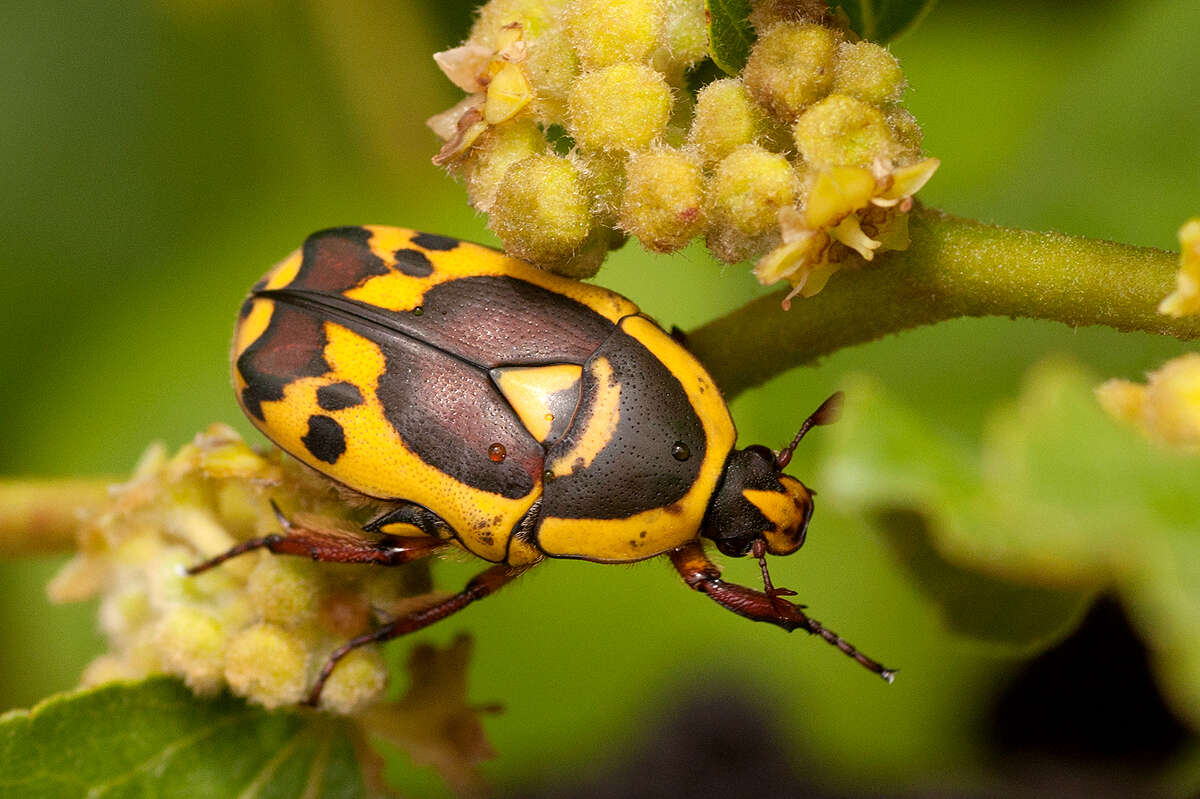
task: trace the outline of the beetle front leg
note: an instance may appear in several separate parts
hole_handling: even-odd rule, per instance
[[[208,570],[238,555],[264,548],[274,553],[308,557],[316,561],[346,563],[369,563],[387,566],[401,565],[437,552],[449,545],[447,541],[427,536],[405,537],[384,535],[376,539],[370,539],[334,529],[320,529],[288,520],[272,499],[271,503],[283,532],[247,540],[218,555],[186,569],[187,575],[194,575]]]
[[[457,612],[473,602],[490,595],[521,574],[525,569],[500,564],[491,567],[473,578],[462,591],[422,609],[414,611],[374,630],[350,640],[332,653],[326,661],[311,690],[306,703],[314,707],[318,704],[324,685],[339,661],[353,650],[365,645],[384,642],[400,636],[420,630]]]
[[[688,586],[707,595],[725,608],[748,619],[770,623],[789,631],[803,629],[822,638],[889,683],[893,681],[895,672],[861,653],[856,648],[814,619],[807,616],[799,606],[782,598],[782,589],[774,589],[769,594],[722,580],[720,570],[705,554],[701,543],[693,541],[668,553],[673,564]]]

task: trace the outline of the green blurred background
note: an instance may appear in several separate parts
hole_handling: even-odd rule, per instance
[[[227,421],[251,436],[228,386],[227,352],[234,312],[248,286],[314,229],[340,224],[395,223],[494,244],[457,185],[429,162],[437,144],[422,122],[460,97],[429,57],[466,36],[472,4],[370,0],[161,0],[139,3],[8,1],[0,14],[0,230],[4,312],[0,317],[0,473],[8,475],[123,475],[152,439],[178,446],[211,421]],[[689,701],[697,738],[705,736],[705,689],[735,687],[767,721],[782,758],[833,785],[875,787],[986,782],[986,714],[1018,664],[949,634],[874,533],[835,508],[821,507],[803,554],[774,566],[775,582],[797,588],[819,618],[902,674],[890,689],[822,645],[734,619],[686,590],[663,562],[624,567],[554,562],[420,639],[443,641],[465,628],[477,638],[472,695],[507,707],[486,726],[499,755],[486,773],[508,792],[584,778],[624,759],[652,735],[660,716]],[[1177,225],[1200,210],[1200,5],[1192,0],[1091,3],[943,0],[917,30],[894,43],[912,87],[907,99],[943,167],[922,194],[926,203],[988,221],[1174,249]],[[742,441],[778,445],[849,372],[868,372],[943,429],[968,443],[977,440],[987,409],[1016,393],[1024,370],[1047,353],[1070,353],[1100,375],[1135,378],[1188,347],[1145,335],[1010,320],[963,320],[888,338],[780,377],[733,403]],[[71,685],[102,643],[94,632],[94,607],[49,607],[42,587],[60,561],[0,563],[0,708],[24,706]],[[647,255],[635,243],[614,254],[596,280],[628,295],[667,326],[693,327],[762,292],[745,269],[718,265],[699,247],[670,258]],[[397,760],[392,771],[417,796],[433,790],[434,780]],[[473,565],[451,562],[437,571],[447,588],[465,580]],[[727,573],[752,582],[753,564],[737,563]],[[389,655],[402,660],[408,643],[396,642]]]

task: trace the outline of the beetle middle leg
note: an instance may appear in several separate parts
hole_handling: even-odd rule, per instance
[[[385,535],[372,539],[333,529],[323,529],[294,522],[286,517],[272,499],[271,504],[283,532],[247,540],[216,556],[188,568],[185,573],[193,575],[206,571],[238,555],[264,548],[276,554],[296,555],[324,562],[353,563],[370,563],[387,566],[401,565],[441,551],[449,545],[448,541],[427,535],[413,536]]]
[[[693,541],[668,553],[673,564],[688,586],[707,595],[726,609],[751,620],[771,623],[788,631],[803,629],[820,637],[890,683],[894,679],[895,671],[887,668],[860,652],[848,642],[803,612],[802,607],[782,598],[787,590],[771,587],[767,576],[768,593],[721,580],[721,570],[706,556],[701,543]]]
[[[306,703],[314,707],[318,704],[324,685],[339,661],[353,650],[365,645],[384,642],[424,628],[457,612],[473,602],[490,595],[522,573],[526,568],[514,568],[501,563],[489,568],[472,579],[462,591],[424,608],[408,613],[372,631],[352,639],[333,652],[326,661],[310,691]]]

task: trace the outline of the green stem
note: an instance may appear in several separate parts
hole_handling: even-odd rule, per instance
[[[0,480],[0,558],[63,552],[74,547],[76,533],[83,520],[100,512],[106,506],[111,480],[82,478],[76,479],[57,479]]]
[[[687,334],[688,347],[704,362],[729,398],[788,369],[847,347],[911,328],[965,316],[1002,316],[1057,320],[1071,326],[1104,325],[1125,331],[1138,330],[1185,339],[1200,337],[1200,316],[1173,318],[1157,314],[1157,304],[1174,289],[1178,254],[1074,236],[1009,229],[955,217],[933,209],[917,208],[910,217],[911,246],[907,251],[890,253],[861,269],[838,272],[823,291],[812,298],[794,301],[789,313],[779,307],[785,291],[758,299]]]

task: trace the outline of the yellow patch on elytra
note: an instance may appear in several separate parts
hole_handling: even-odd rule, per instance
[[[280,263],[269,273],[264,289],[273,290],[287,287],[296,278],[303,261],[303,250],[297,250]]]
[[[574,364],[558,364],[550,366],[508,368],[494,372],[496,384],[501,393],[516,412],[521,422],[537,441],[546,441],[555,420],[549,404],[554,395],[578,385],[582,372],[582,367]]]
[[[620,402],[621,384],[613,381],[613,369],[607,358],[597,357],[591,361],[589,369],[591,376],[601,388],[587,418],[583,420],[584,426],[573,448],[565,452],[552,463],[547,463],[548,470],[556,477],[565,476],[577,467],[586,468],[591,465],[597,455],[609,445],[620,421]]]

